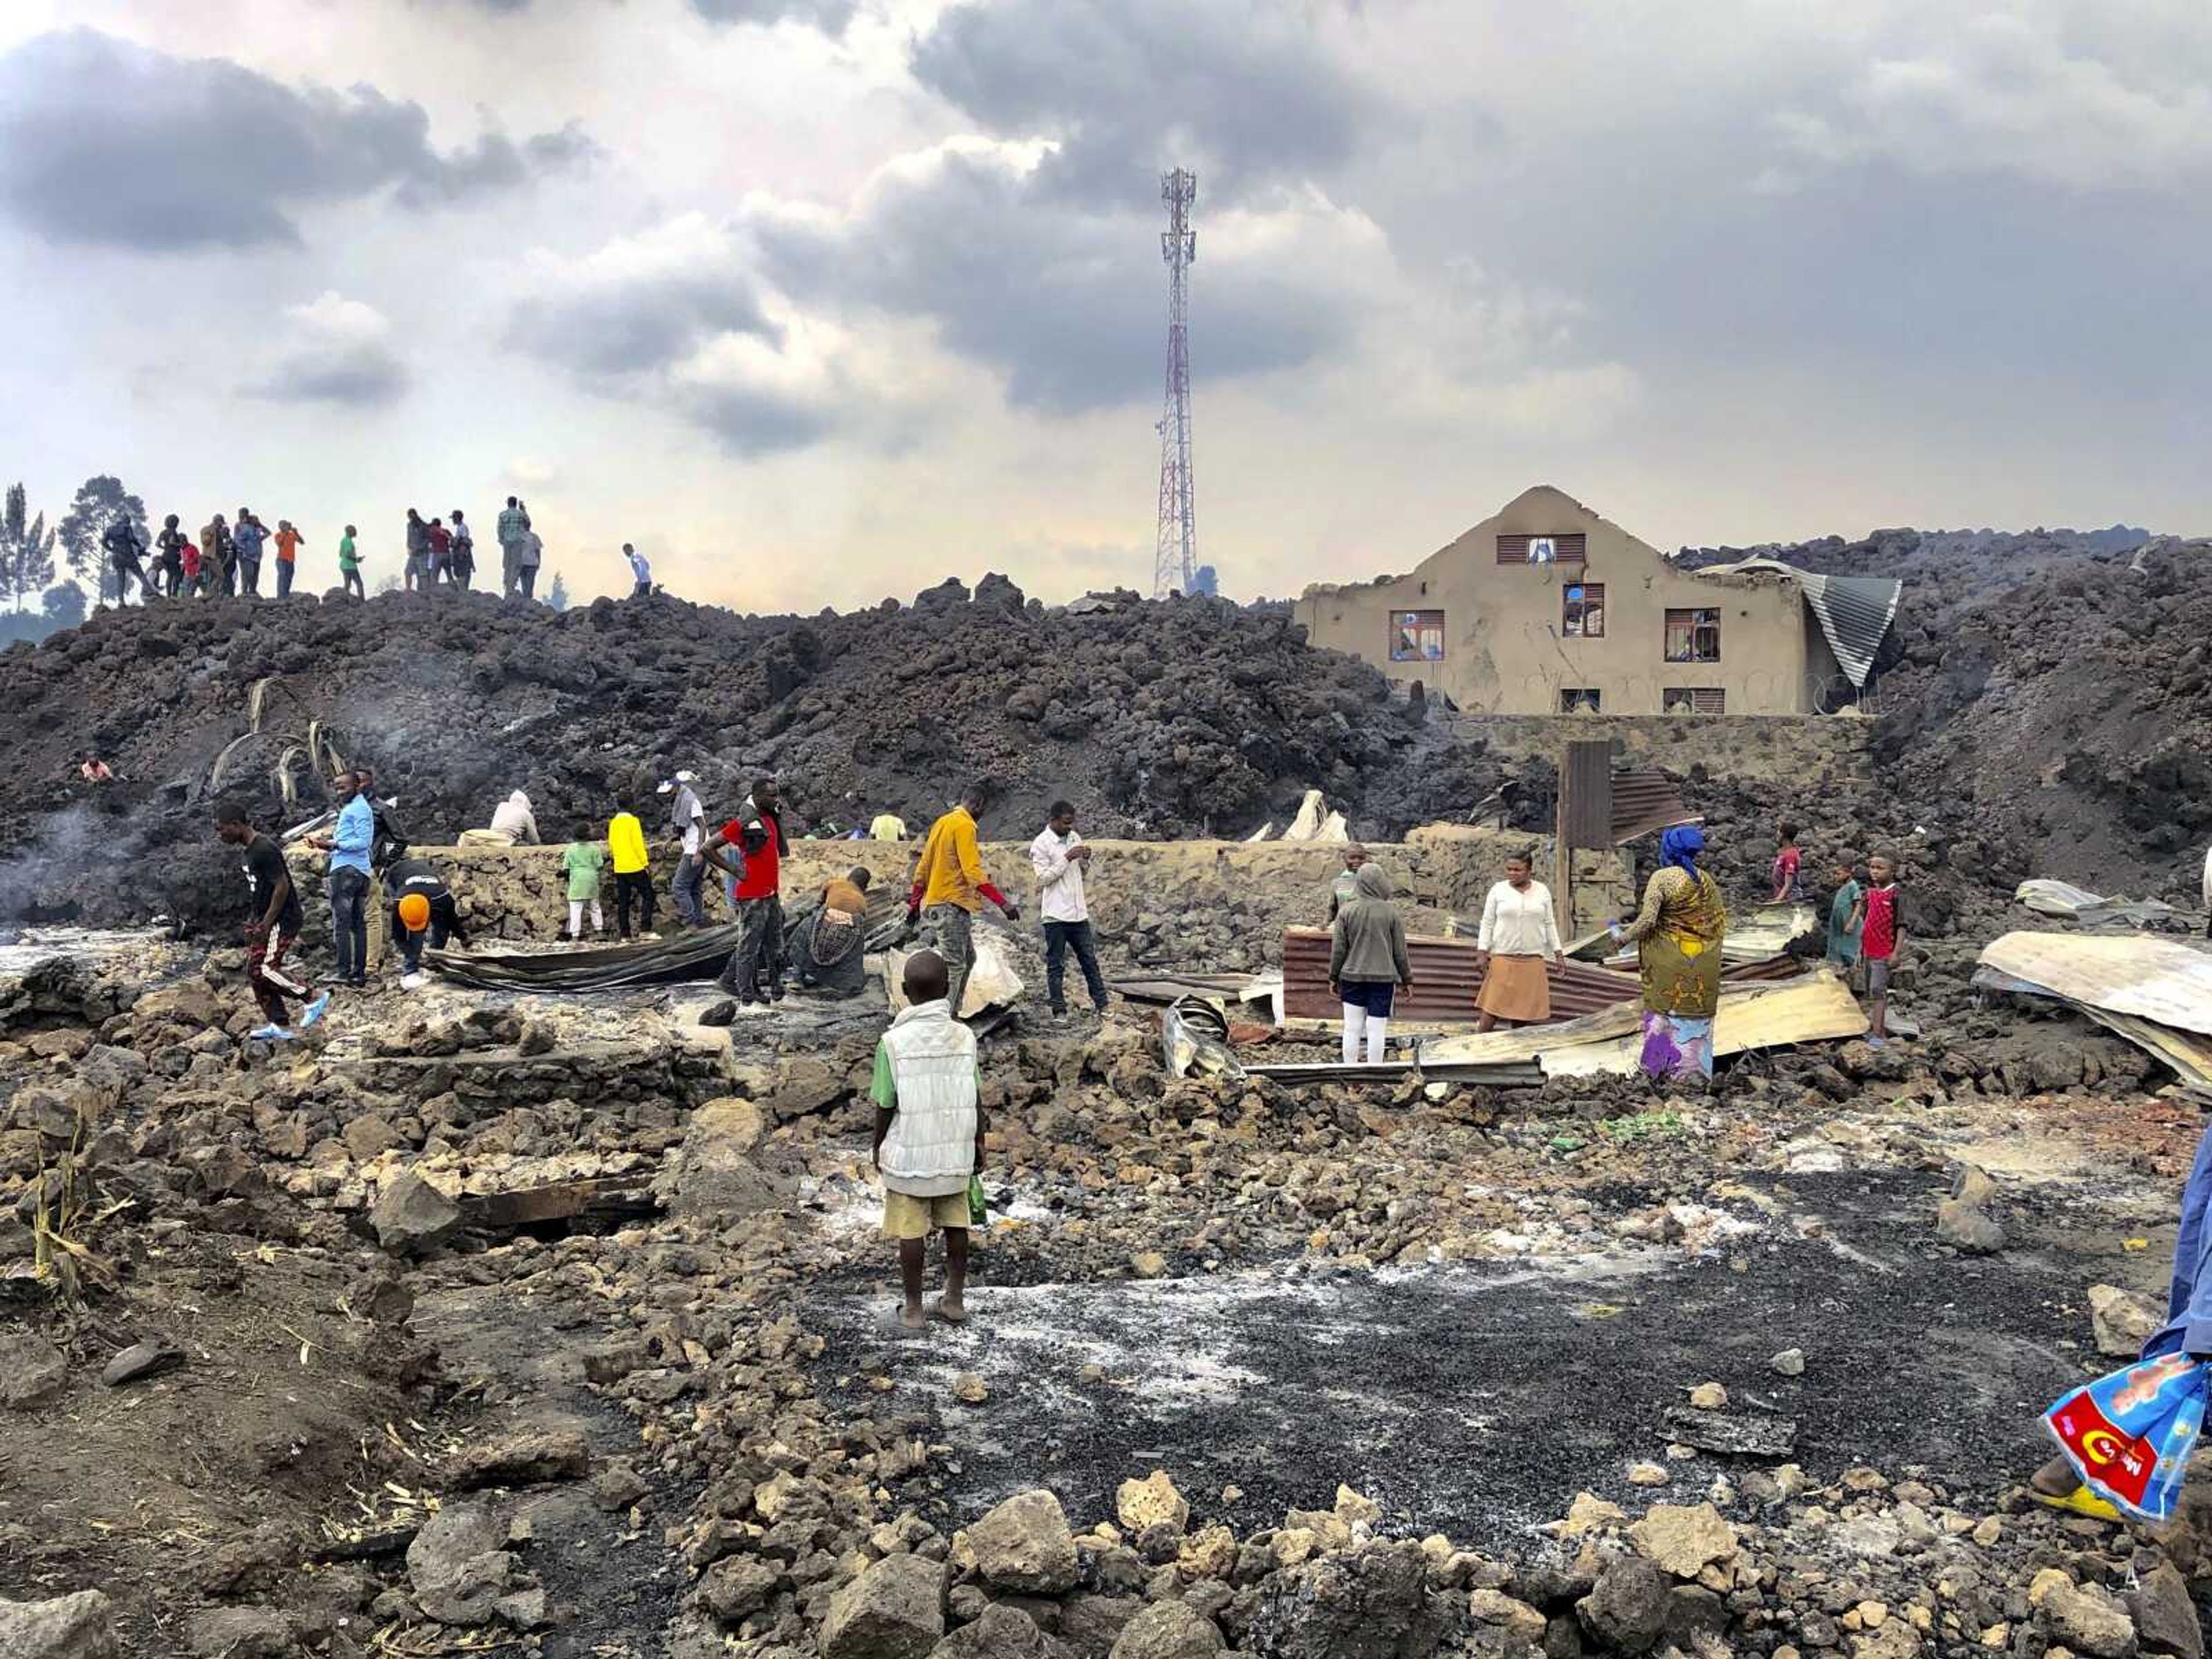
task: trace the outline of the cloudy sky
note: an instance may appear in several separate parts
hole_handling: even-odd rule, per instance
[[[1048,599],[1151,577],[1164,304],[1158,173],[1180,164],[1200,175],[1192,318],[1199,547],[1243,597],[1406,568],[1532,482],[1553,482],[1658,544],[1792,538],[1888,525],[2212,526],[2206,414],[2212,17],[2200,0],[39,0],[0,9],[0,472],[57,512],[85,475],[106,471],[194,523],[244,502],[304,525],[324,565],[342,522],[359,525],[373,579],[395,568],[404,508],[493,510],[520,489],[574,592],[625,587],[618,543],[635,539],[678,590],[757,610],[851,606],[1000,568]]]

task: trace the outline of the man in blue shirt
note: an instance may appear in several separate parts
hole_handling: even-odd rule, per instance
[[[240,592],[258,596],[263,542],[269,532],[249,508],[241,507],[231,533]]]
[[[348,772],[333,780],[333,793],[342,803],[334,835],[317,842],[330,851],[328,884],[337,963],[335,981],[359,988],[367,983],[367,902],[370,883],[371,854],[376,833],[374,808],[358,773]]]

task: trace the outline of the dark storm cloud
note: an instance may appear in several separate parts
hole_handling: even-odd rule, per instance
[[[1061,414],[1104,407],[1159,391],[1166,285],[1156,224],[1143,216],[1083,208],[1055,196],[1042,168],[1025,175],[1000,155],[954,153],[929,173],[885,179],[854,216],[829,227],[812,220],[768,220],[755,227],[770,280],[805,303],[824,297],[933,319],[946,346],[1002,374],[1012,403]],[[1195,366],[1212,380],[1293,367],[1330,350],[1347,336],[1352,315],[1328,272],[1217,250],[1203,231],[1194,278]]]
[[[392,188],[402,203],[417,208],[467,200],[586,160],[596,148],[576,126],[516,143],[489,134],[465,150],[441,155],[429,145],[428,113],[362,84],[344,91],[313,86],[295,89],[225,58],[179,58],[84,28],[34,37],[0,59],[0,200],[20,222],[56,241],[107,245],[148,252],[300,242],[299,211]]]
[[[1352,77],[1297,11],[1257,9],[1239,0],[985,0],[950,9],[914,46],[910,65],[918,81],[1001,137],[1058,139],[1060,147],[1041,173],[1041,182],[1071,196],[1141,208],[1156,203],[1158,172],[1174,164],[1194,167],[1214,200],[1238,199],[1269,182],[1316,176],[1337,168],[1389,126],[1389,113]]]

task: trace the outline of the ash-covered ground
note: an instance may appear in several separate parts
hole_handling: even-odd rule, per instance
[[[1710,1095],[1599,1079],[1522,1089],[1309,1086],[1166,1075],[1150,1014],[1014,1025],[984,1042],[992,1224],[976,1243],[972,1322],[900,1337],[866,1149],[868,1055],[881,1009],[781,1010],[702,1030],[697,991],[526,1000],[450,989],[371,992],[288,1052],[249,1042],[236,955],[142,939],[88,967],[35,969],[3,1000],[0,1214],[0,1599],[113,1626],[123,1653],[351,1656],[514,1651],[559,1656],[1070,1656],[1708,1652],[2192,1651],[2212,1487],[2160,1538],[2035,1507],[2020,1484],[2044,1453],[2038,1413],[2153,1319],[2199,1117],[2134,1048],[2075,1023],[1978,1006],[1943,945],[1899,998],[1923,1036],[1883,1054],[1854,1044],[1747,1059]]]

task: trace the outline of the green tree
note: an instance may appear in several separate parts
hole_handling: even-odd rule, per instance
[[[100,538],[118,518],[132,525],[143,548],[150,544],[146,511],[140,498],[127,492],[119,479],[107,474],[89,477],[80,486],[68,514],[58,524],[57,533],[70,571],[90,585],[103,602],[117,597],[117,578],[109,566]]]
[[[544,603],[555,612],[566,611],[571,602],[564,581],[557,571],[553,576],[550,586],[546,592]]]
[[[65,580],[46,589],[42,599],[42,610],[46,617],[58,628],[74,627],[83,623],[88,613],[88,602],[84,589],[75,580]]]
[[[9,488],[0,508],[0,599],[12,599],[15,612],[21,613],[26,599],[40,593],[54,579],[56,533],[46,527],[43,511],[33,520],[28,519],[26,486],[20,483]]]

